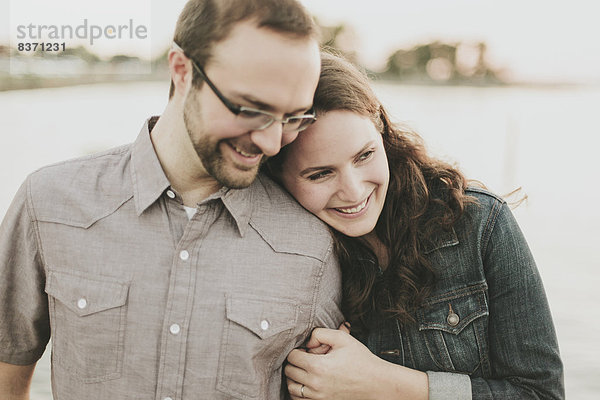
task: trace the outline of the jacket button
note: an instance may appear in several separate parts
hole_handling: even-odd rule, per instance
[[[453,327],[457,325],[459,325],[458,324],[460,320],[459,316],[455,313],[451,311],[447,317],[447,324]]]

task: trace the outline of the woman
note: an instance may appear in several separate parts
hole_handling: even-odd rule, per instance
[[[343,310],[351,328],[338,330],[316,329],[304,350],[297,349],[290,353],[285,371],[292,399],[515,399],[564,398],[562,370],[554,328],[540,277],[526,243],[506,203],[500,198],[481,188],[470,186],[459,170],[426,155],[420,136],[394,126],[369,86],[368,79],[351,64],[335,55],[323,54],[322,71],[314,102],[318,120],[267,164],[267,170],[307,209],[333,228],[343,277]]]

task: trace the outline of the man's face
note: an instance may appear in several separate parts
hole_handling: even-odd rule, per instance
[[[252,23],[244,22],[235,26],[227,39],[215,45],[212,57],[204,69],[206,75],[226,98],[237,105],[268,111],[280,118],[304,114],[311,108],[313,95],[318,82],[320,63],[317,43],[311,39],[295,39],[267,29],[256,28]],[[260,164],[267,157],[278,153],[282,145],[288,144],[296,138],[297,133],[282,134],[282,126],[277,121],[264,130],[247,130],[235,114],[228,109],[205,82],[200,89],[191,88],[185,100],[183,117],[190,139],[204,167],[206,173],[223,185],[232,188],[248,187],[256,177]]]

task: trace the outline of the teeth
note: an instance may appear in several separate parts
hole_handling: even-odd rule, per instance
[[[258,154],[253,154],[247,153],[244,151],[240,149],[234,145],[231,146],[235,149],[236,153],[237,152],[243,156],[249,158],[254,157]]]
[[[352,214],[357,213],[363,209],[364,209],[367,203],[368,198],[367,198],[359,205],[353,208],[346,208],[342,209],[340,208],[336,208],[337,211],[348,214]]]

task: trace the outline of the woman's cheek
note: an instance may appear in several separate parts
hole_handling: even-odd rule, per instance
[[[298,200],[302,206],[312,213],[317,214],[326,208],[328,201],[328,197],[326,192],[322,188],[315,184],[309,183],[303,183],[297,196],[296,194],[295,196]]]

